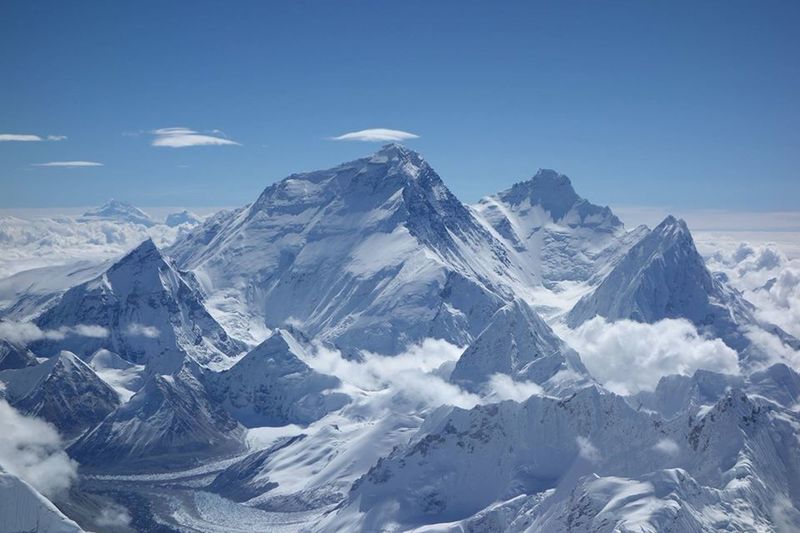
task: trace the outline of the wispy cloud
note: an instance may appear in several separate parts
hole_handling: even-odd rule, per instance
[[[41,167],[62,167],[66,168],[81,167],[97,167],[104,166],[104,164],[99,162],[89,161],[54,161],[56,162],[51,162],[35,164],[32,164],[32,166]]]
[[[343,141],[385,142],[397,141],[401,141],[418,138],[419,136],[413,133],[397,130],[381,128],[369,129],[346,133],[335,137],[331,137],[330,140]]]
[[[33,134],[17,134],[5,133],[0,135],[0,142],[31,142],[54,141],[62,141],[67,139],[67,137],[62,135],[48,135],[45,137]]]
[[[196,146],[210,146],[233,145],[238,145],[240,144],[228,138],[219,130],[211,130],[208,132],[200,132],[183,127],[171,127],[157,129],[149,132],[155,136],[152,142],[152,146],[161,147],[180,148]]]

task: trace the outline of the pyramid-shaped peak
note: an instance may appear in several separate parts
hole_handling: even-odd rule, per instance
[[[680,232],[689,234],[689,230],[685,220],[676,218],[672,215],[668,215],[654,230],[654,232],[662,233],[673,232],[671,233]]]
[[[572,185],[570,179],[565,175],[551,169],[540,168],[531,179],[532,182],[535,188],[567,188],[572,190]]]
[[[154,259],[163,260],[163,258],[160,251],[151,238],[147,238],[122,258],[119,263],[125,262],[131,260]]]
[[[517,206],[528,202],[531,206],[538,205],[548,212],[555,221],[562,219],[576,203],[581,199],[574,190],[570,180],[567,176],[550,169],[540,169],[532,178],[526,181],[517,183],[510,189],[499,194],[501,200],[513,206]]]

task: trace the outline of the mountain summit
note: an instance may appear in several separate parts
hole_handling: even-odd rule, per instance
[[[84,213],[78,220],[83,222],[94,221],[109,221],[135,224],[150,227],[155,225],[155,221],[142,211],[130,204],[113,199],[111,199],[99,208],[92,209]]]
[[[213,217],[180,239],[169,251],[183,268],[195,271],[227,309],[237,309],[237,321],[225,324],[245,336],[248,329],[283,327],[289,320],[307,335],[333,341],[347,351],[364,349],[384,353],[396,353],[409,344],[433,336],[463,345],[477,335],[510,291],[506,288],[521,277],[508,260],[506,248],[447,188],[441,179],[420,155],[398,144],[389,144],[373,155],[324,170],[292,175],[267,187],[251,206]]]

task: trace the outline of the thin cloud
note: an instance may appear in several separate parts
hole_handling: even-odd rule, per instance
[[[15,134],[7,133],[5,134],[0,134],[0,142],[31,142],[54,141],[62,141],[67,139],[67,136],[57,135],[49,135],[45,137],[32,134]]]
[[[95,167],[100,167],[105,165],[99,162],[89,161],[56,161],[54,162],[49,162],[45,163],[33,164],[30,166],[41,167],[49,167],[72,168]]]
[[[419,136],[413,133],[397,130],[381,128],[375,128],[346,133],[335,137],[330,138],[330,140],[341,141],[385,142],[400,141],[419,138]]]
[[[152,146],[161,147],[180,148],[196,146],[209,146],[238,145],[240,144],[223,136],[224,134],[219,130],[210,130],[209,134],[200,132],[183,127],[159,128],[151,132],[155,137],[152,142]]]

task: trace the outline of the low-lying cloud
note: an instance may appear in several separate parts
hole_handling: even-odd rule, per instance
[[[53,426],[39,419],[22,415],[4,400],[0,399],[0,468],[19,477],[47,496],[51,496],[68,488],[77,476],[77,464],[63,451],[61,438]]]
[[[420,137],[413,133],[397,130],[381,128],[374,128],[346,133],[338,136],[332,137],[331,140],[342,141],[382,142],[391,142],[408,140]]]
[[[128,335],[135,336],[140,336],[148,338],[157,338],[160,333],[157,327],[134,323],[130,324],[127,330]]]
[[[608,389],[619,394],[631,394],[644,390],[653,390],[662,376],[673,374],[692,375],[698,368],[736,375],[739,371],[737,353],[718,339],[709,339],[702,336],[691,323],[683,319],[668,319],[652,324],[648,324],[625,320],[610,323],[600,317],[596,317],[574,330],[563,331],[562,336],[580,355],[589,372]]]
[[[65,326],[51,330],[44,330],[40,328],[32,322],[0,321],[0,339],[5,339],[11,342],[24,345],[39,340],[61,340],[69,336],[77,336],[93,338],[104,338],[108,336],[109,332],[107,328],[97,325],[81,324],[69,327]]]

